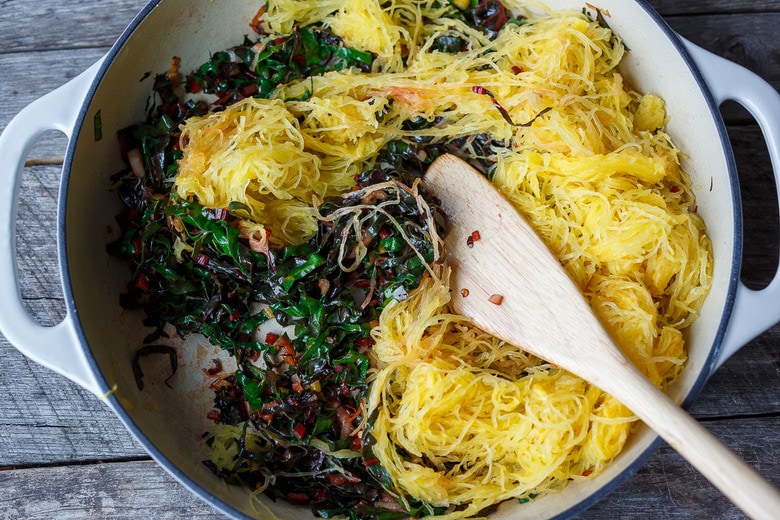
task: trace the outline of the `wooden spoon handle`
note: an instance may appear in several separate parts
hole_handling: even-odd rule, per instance
[[[607,383],[602,389],[615,397],[630,409],[648,426],[652,429],[749,517],[758,520],[773,520],[780,517],[780,491],[725,445],[694,418],[678,406],[631,365],[607,368],[616,384]]]

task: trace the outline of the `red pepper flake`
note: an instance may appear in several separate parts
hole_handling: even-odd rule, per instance
[[[299,422],[295,424],[294,429],[294,433],[298,438],[302,440],[306,434],[306,427],[301,423]]]
[[[136,288],[140,289],[142,291],[148,291],[150,287],[150,283],[148,277],[143,273],[139,273],[135,280],[134,284]]]
[[[494,294],[489,297],[488,301],[496,305],[501,305],[503,301],[503,296],[498,294]]]
[[[133,238],[132,243],[133,249],[133,253],[136,257],[140,257],[143,253],[144,247],[141,236],[139,235]]]
[[[365,465],[367,466],[371,466],[376,464],[379,462],[377,458],[371,458],[365,460]]]
[[[219,411],[215,409],[208,411],[207,418],[217,424],[221,423],[221,416]]]
[[[479,231],[475,230],[471,234],[467,239],[467,246],[472,249],[475,242],[480,240],[481,238]]]
[[[306,493],[300,492],[288,492],[286,496],[287,497],[287,501],[293,504],[309,504],[309,498]]]
[[[514,66],[512,66],[511,70],[516,75],[521,73],[525,71],[524,70],[522,66],[516,65]]]
[[[679,186],[675,185],[673,186],[671,186],[670,190],[672,193],[676,193],[680,191],[680,190]]]
[[[223,368],[221,361],[218,359],[212,359],[213,367],[206,369],[204,368],[203,370],[206,375],[213,377],[222,372]]]
[[[465,288],[461,289],[461,296],[465,298],[466,296],[467,298],[470,293],[469,290]]]
[[[593,472],[593,470],[591,469],[589,469],[582,472],[582,476],[586,477],[590,476]]]

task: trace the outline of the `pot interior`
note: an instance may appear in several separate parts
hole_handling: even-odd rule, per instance
[[[248,24],[261,4],[252,0],[193,2],[186,0],[163,0],[149,5],[113,48],[88,100],[69,152],[69,168],[64,175],[64,219],[66,300],[80,327],[84,342],[107,389],[116,384],[116,390],[107,401],[152,455],[186,485],[226,513],[254,515],[247,491],[227,486],[201,463],[206,457],[201,435],[213,424],[205,417],[212,406],[211,378],[202,372],[216,358],[223,358],[226,370],[231,368],[220,351],[198,336],[179,342],[179,371],[165,383],[171,371],[167,356],[148,356],[141,360],[146,388],[139,391],[131,369],[135,352],[151,329],[142,326],[143,313],[121,310],[118,299],[129,278],[128,266],[106,254],[106,244],[116,238],[115,216],[121,207],[108,179],[123,167],[115,132],[143,118],[148,105],[154,74],[168,70],[173,56],[181,57],[181,71],[188,71],[209,59],[209,54],[239,42],[251,30]],[[723,328],[735,282],[733,275],[739,217],[735,203],[736,186],[722,124],[713,114],[693,71],[672,38],[643,3],[606,0],[599,3],[610,26],[624,39],[629,50],[621,69],[626,78],[639,92],[660,94],[666,101],[669,117],[668,132],[686,156],[683,165],[692,178],[698,200],[698,210],[707,223],[715,257],[713,286],[699,319],[687,333],[689,356],[688,367],[669,392],[678,403],[692,397],[706,379]],[[656,437],[644,426],[630,440],[625,449],[602,475],[584,483],[572,484],[561,493],[521,505],[512,502],[502,505],[491,518],[545,518],[574,513],[594,502],[615,485],[650,452]],[[301,511],[282,502],[266,503],[281,518],[300,518]],[[583,9],[584,1],[555,1],[556,8]],[[96,135],[96,125],[102,126],[102,139]]]

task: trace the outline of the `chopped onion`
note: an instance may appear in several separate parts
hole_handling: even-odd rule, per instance
[[[139,148],[135,148],[127,152],[127,158],[133,172],[138,178],[143,178],[145,174],[145,170],[143,162],[142,152]]]

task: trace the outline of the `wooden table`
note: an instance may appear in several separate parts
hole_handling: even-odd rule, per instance
[[[222,518],[193,496],[152,461],[112,413],[93,396],[63,378],[25,359],[0,335],[0,394],[4,397],[0,410],[0,517],[32,519],[107,518]],[[102,55],[146,2],[139,0],[0,0],[0,130],[26,104],[77,75]],[[780,326],[776,326],[746,346],[712,377],[690,412],[775,484],[780,484]],[[52,133],[35,146],[24,172],[19,207],[18,254],[22,296],[31,314],[45,324],[55,324],[65,312],[56,259],[56,202],[61,160],[66,144],[64,137]],[[653,0],[649,1],[676,30],[695,43],[750,68],[780,88],[780,0]],[[593,519],[741,518],[742,514],[674,452],[664,446],[634,476],[580,518]],[[742,108],[727,105],[724,110],[737,157],[745,210],[746,252],[742,279],[753,288],[768,283],[777,263],[780,228],[770,163],[758,128]]]

